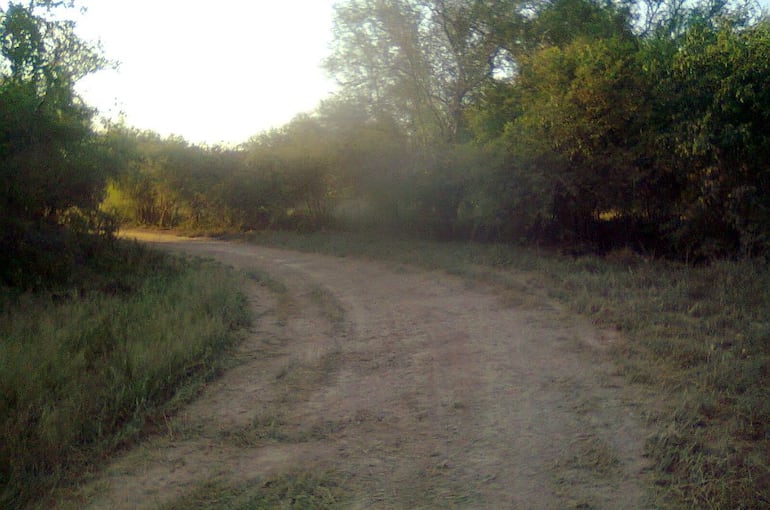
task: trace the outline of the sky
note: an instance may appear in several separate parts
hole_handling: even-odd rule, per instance
[[[114,119],[123,118],[127,125],[157,132],[163,136],[178,135],[193,143],[236,145],[263,131],[284,125],[299,113],[312,111],[335,90],[335,82],[324,73],[320,63],[328,55],[332,37],[333,0],[77,0],[76,4],[87,11],[69,10],[67,16],[76,20],[79,34],[87,40],[100,41],[107,57],[120,63],[117,70],[105,70],[83,78],[77,86],[79,94],[104,117]],[[767,9],[770,0],[758,0]]]
[[[284,125],[299,113],[311,111],[335,90],[335,82],[321,70],[321,61],[329,53],[334,0],[79,0],[76,4],[87,9],[84,15],[72,10],[67,16],[76,20],[79,35],[88,40],[100,40],[106,57],[120,62],[118,69],[101,71],[82,79],[77,86],[79,94],[105,117],[115,119],[122,115],[127,125],[155,131],[163,136],[178,135],[193,143],[236,145],[263,131]]]

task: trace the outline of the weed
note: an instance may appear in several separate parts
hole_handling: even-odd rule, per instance
[[[569,469],[586,470],[598,476],[609,476],[614,473],[619,461],[612,449],[595,436],[589,435],[584,437],[579,438],[572,443],[557,465],[558,468]]]
[[[276,279],[271,275],[265,271],[253,268],[244,271],[246,276],[264,286],[274,293],[281,295],[287,293],[288,289],[284,283]]]

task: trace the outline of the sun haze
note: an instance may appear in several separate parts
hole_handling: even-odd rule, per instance
[[[215,2],[196,0],[82,0],[76,4],[87,9],[83,14],[70,14],[77,22],[78,32],[84,39],[101,41],[106,57],[121,62],[118,70],[106,70],[84,78],[77,87],[81,95],[105,117],[116,118],[122,114],[127,124],[142,129],[149,129],[164,135],[180,135],[192,142],[237,144],[264,130],[285,124],[298,113],[311,110],[334,90],[334,82],[326,77],[320,66],[331,40],[333,0],[219,0]]]

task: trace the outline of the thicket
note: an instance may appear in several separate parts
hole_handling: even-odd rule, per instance
[[[107,135],[129,147],[130,170],[113,179],[106,208],[137,224],[205,229],[288,229],[315,230],[337,226],[393,229],[441,238],[556,244],[580,250],[605,251],[620,246],[692,261],[717,257],[766,255],[770,249],[770,86],[770,22],[747,6],[711,0],[695,4],[667,0],[617,3],[594,0],[509,1],[355,0],[337,5],[334,51],[325,66],[341,81],[341,91],[311,115],[303,115],[281,129],[255,137],[236,149],[190,147],[180,140],[115,129]]]
[[[109,64],[95,47],[84,42],[75,35],[73,22],[53,20],[48,11],[65,3],[39,0],[26,5],[10,3],[4,11],[0,9],[0,183],[0,283],[17,287],[40,287],[68,280],[77,269],[113,231],[112,221],[97,210],[108,176],[113,175],[120,167],[100,138],[94,135],[91,125],[93,113],[74,93],[74,83],[82,77]]]
[[[103,135],[108,144],[121,154],[121,160],[126,162],[126,169],[110,181],[101,210],[121,222],[138,225],[197,230],[245,230],[278,229],[314,230],[329,224],[331,208],[336,191],[331,156],[332,146],[314,122],[299,117],[287,127],[254,138],[238,150],[194,146],[177,137],[162,139],[152,132],[139,132],[123,126],[115,126]]]

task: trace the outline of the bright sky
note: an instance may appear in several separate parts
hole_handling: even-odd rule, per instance
[[[334,81],[326,77],[319,65],[329,51],[334,0],[79,0],[78,5],[88,8],[86,14],[75,16],[81,38],[101,41],[106,56],[121,63],[118,71],[104,71],[85,78],[78,85],[78,90],[90,105],[97,107],[104,116],[114,119],[123,112],[127,124],[142,129],[150,129],[164,136],[175,133],[194,143],[239,143],[262,131],[283,125],[299,113],[312,110],[335,89]]]
[[[128,125],[157,132],[164,136],[175,134],[195,143],[220,143],[237,144],[262,131],[284,125],[298,113],[311,111],[335,89],[334,81],[325,76],[319,64],[328,53],[331,36],[333,0],[78,0],[77,4],[88,9],[82,16],[70,11],[77,21],[79,34],[88,40],[101,40],[106,56],[122,63],[117,71],[109,70],[87,77],[78,84],[78,90],[90,105],[97,107],[103,116],[114,119],[123,114]],[[766,9],[770,0],[758,0]]]

